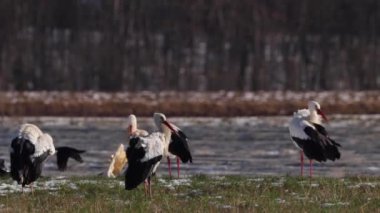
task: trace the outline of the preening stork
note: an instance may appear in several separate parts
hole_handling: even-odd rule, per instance
[[[20,129],[17,137],[12,140],[10,149],[11,171],[11,177],[20,184],[22,185],[22,188],[30,184],[40,177],[42,170],[43,164],[47,157],[55,153],[55,149],[52,137],[48,134],[43,132],[36,126],[32,124],[23,124]]]
[[[107,173],[107,177],[116,177],[123,173],[124,169],[126,166],[128,162],[125,149],[123,144],[120,144],[115,153],[111,155],[110,164]],[[128,118],[128,128],[127,126],[128,144],[130,139],[130,138],[135,137],[144,136],[148,136],[148,132],[144,130],[140,129],[137,128],[137,119],[135,115],[131,113]]]
[[[181,129],[176,126],[172,123],[168,122],[165,115],[161,113],[154,113],[154,120],[156,125],[160,132],[164,130],[162,128],[166,126],[174,133],[170,135],[170,140],[165,141],[164,147],[165,145],[164,156],[167,158],[169,171],[169,175],[171,178],[171,163],[170,158],[176,157],[177,163],[177,170],[178,178],[180,175],[180,163],[179,158],[184,163],[188,162],[192,163],[192,158],[190,150],[188,143],[188,139],[187,137]],[[164,118],[166,122],[165,124],[161,123],[160,122],[160,117]]]
[[[145,182],[145,194],[149,194],[151,197],[151,178],[155,173],[158,166],[164,154],[165,150],[165,144],[169,143],[173,129],[170,125],[166,120],[166,117],[162,114],[158,114],[154,116],[156,125],[160,127],[158,132],[151,133],[150,135],[146,136],[131,137],[128,147],[126,151],[128,162],[128,167],[126,171],[125,178],[125,189],[130,190],[136,188],[140,183]]]
[[[335,160],[340,158],[341,155],[338,149],[341,145],[337,143],[332,139],[329,136],[326,130],[322,125],[322,119],[327,121],[325,114],[321,110],[321,108],[318,102],[314,101],[310,101],[308,104],[308,109],[302,109],[295,112],[289,124],[289,130],[291,138],[295,146],[300,150],[301,172],[301,177],[303,174],[303,153],[310,161],[310,178],[312,175],[312,161],[315,160],[319,162],[323,162],[329,160],[335,161]]]

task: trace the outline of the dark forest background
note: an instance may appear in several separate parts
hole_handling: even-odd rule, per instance
[[[91,90],[114,91],[156,90],[201,91],[228,90],[254,91],[259,90],[369,90],[380,89],[380,55],[379,51],[380,11],[380,1],[376,0],[189,0],[0,0],[0,90]]]

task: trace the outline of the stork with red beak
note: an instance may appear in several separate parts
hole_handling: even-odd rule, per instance
[[[157,127],[160,131],[171,131],[171,134],[168,134],[169,137],[165,139],[164,144],[164,154],[163,156],[167,158],[169,171],[169,175],[171,178],[171,163],[170,158],[176,157],[177,163],[177,170],[178,178],[180,175],[180,158],[183,163],[192,162],[192,158],[190,150],[188,143],[188,138],[181,129],[176,126],[172,123],[168,122],[165,115],[161,113],[154,113],[154,120]],[[163,128],[165,126],[168,128]]]
[[[326,130],[322,125],[322,120],[328,121],[326,116],[321,110],[320,104],[315,101],[310,101],[308,104],[308,109],[302,109],[295,112],[292,119],[289,124],[289,130],[291,138],[295,146],[300,150],[301,172],[301,177],[303,174],[303,155],[305,154],[310,161],[310,178],[312,175],[312,161],[315,160],[319,162],[324,162],[328,160],[334,161],[340,158],[341,155],[338,149],[341,145],[337,143],[332,139],[329,136]]]
[[[136,188],[140,183],[145,182],[145,194],[150,196],[152,195],[151,186],[151,177],[155,174],[157,167],[158,167],[163,156],[167,156],[169,151],[168,150],[168,144],[170,143],[172,134],[178,134],[171,124],[167,120],[164,114],[160,113],[154,113],[154,120],[159,132],[154,132],[147,136],[132,136],[129,143],[128,147],[126,151],[127,156],[129,165],[126,171],[125,176],[125,189],[130,190]]]

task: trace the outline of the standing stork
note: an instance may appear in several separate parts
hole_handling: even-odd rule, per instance
[[[151,178],[155,173],[158,166],[163,156],[166,149],[165,144],[169,143],[171,138],[171,134],[175,131],[171,125],[166,121],[166,117],[162,114],[155,114],[154,119],[155,123],[159,128],[159,132],[154,132],[147,136],[131,137],[129,145],[126,151],[128,162],[128,167],[126,171],[125,180],[125,189],[130,190],[136,188],[140,183],[145,182],[145,194],[152,195],[151,190]]]
[[[180,175],[180,163],[179,158],[184,163],[188,162],[192,163],[192,158],[190,150],[188,143],[188,139],[187,137],[182,130],[173,124],[167,121],[165,115],[161,113],[154,113],[154,120],[156,125],[159,130],[159,131],[163,131],[162,127],[168,126],[173,133],[170,137],[170,140],[165,141],[164,147],[165,145],[164,157],[166,157],[168,162],[169,175],[171,178],[171,163],[170,158],[176,157],[177,165],[177,169],[178,179]],[[166,123],[162,123],[160,122],[160,118],[164,119]]]
[[[330,138],[326,130],[322,125],[322,119],[327,121],[325,114],[321,110],[321,108],[318,102],[314,101],[310,101],[308,104],[308,109],[302,109],[295,112],[292,119],[289,124],[289,130],[291,138],[295,146],[300,150],[301,172],[301,177],[303,174],[303,153],[310,161],[310,177],[312,177],[312,161],[315,160],[319,162],[323,162],[327,160],[335,161],[335,160],[340,158],[341,155],[338,149],[340,145]]]
[[[128,162],[126,152],[123,144],[120,144],[118,148],[115,153],[111,155],[110,164],[107,173],[107,177],[114,177],[118,176],[123,173],[124,169],[126,166]],[[146,136],[148,136],[148,132],[144,130],[140,129],[137,128],[137,120],[136,115],[132,114],[128,116],[128,125],[127,129],[128,141],[133,137]]]
[[[33,183],[36,179],[40,177],[42,171],[43,163],[47,158],[49,156],[55,154],[55,149],[52,137],[48,134],[41,131],[36,125],[30,124],[23,124],[20,129],[17,137],[12,140],[10,149],[11,171],[11,176],[17,183],[22,185],[22,188]]]

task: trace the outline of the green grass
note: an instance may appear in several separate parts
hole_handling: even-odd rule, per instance
[[[349,177],[340,179],[320,177],[313,178],[310,183],[309,178],[291,177],[256,177],[234,176],[208,176],[200,175],[183,179],[153,178],[153,198],[145,198],[143,185],[132,191],[124,190],[123,179],[109,179],[101,177],[77,177],[68,179],[54,185],[54,180],[49,178],[42,178],[37,181],[34,193],[10,192],[0,195],[0,212],[248,212],[319,212],[323,211],[330,212],[380,212],[380,177]],[[3,179],[0,186],[11,183],[11,181]],[[50,185],[50,189],[43,186]]]

